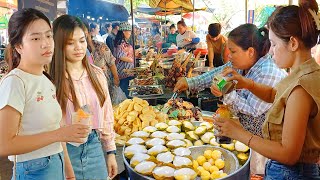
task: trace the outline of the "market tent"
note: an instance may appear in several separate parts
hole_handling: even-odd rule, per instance
[[[117,4],[101,0],[81,0],[83,1],[75,0],[69,0],[68,3],[68,14],[75,15],[75,16],[84,17],[89,16],[92,18],[98,19],[98,18],[104,21],[128,21],[129,16],[130,16],[127,10],[124,6]]]
[[[167,10],[175,10],[179,9],[183,11],[182,13],[196,11],[204,10],[207,8],[194,8],[192,2],[191,4],[191,0],[149,0],[149,3],[150,7],[155,8],[161,8]]]

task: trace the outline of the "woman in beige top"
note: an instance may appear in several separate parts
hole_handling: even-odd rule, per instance
[[[281,68],[291,68],[290,75],[284,79],[274,88],[259,84],[243,77],[230,68],[224,70],[224,75],[231,74],[231,77],[227,80],[238,80],[237,88],[244,88],[249,90],[257,96],[267,102],[274,102],[263,125],[263,139],[246,131],[236,123],[231,120],[225,119],[217,119],[215,123],[221,135],[236,139],[245,143],[257,152],[270,159],[266,165],[266,174],[265,179],[269,180],[295,179],[319,179],[319,169],[316,163],[319,161],[320,149],[320,85],[319,81],[320,73],[320,67],[311,56],[311,49],[317,42],[320,28],[315,25],[320,22],[316,14],[318,11],[318,6],[315,0],[299,0],[299,7],[293,5],[279,8],[274,12],[270,18],[269,26],[270,30],[269,36],[276,64]]]

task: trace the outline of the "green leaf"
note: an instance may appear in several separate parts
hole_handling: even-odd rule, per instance
[[[179,110],[175,110],[171,112],[169,116],[169,117],[173,118],[177,118],[179,113]]]

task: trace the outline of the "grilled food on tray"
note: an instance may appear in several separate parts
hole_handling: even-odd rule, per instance
[[[156,95],[163,94],[163,93],[162,89],[156,86],[137,86],[137,87],[129,89],[129,90],[133,91],[133,95]]]

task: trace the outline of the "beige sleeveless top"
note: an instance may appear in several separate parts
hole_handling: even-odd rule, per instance
[[[275,87],[277,92],[273,106],[270,109],[267,115],[266,120],[263,125],[263,138],[279,142],[283,141],[282,140],[282,134],[284,115],[288,97],[292,91],[296,86],[300,86],[304,88],[312,97],[316,103],[318,110],[315,117],[309,119],[307,127],[306,136],[301,155],[300,154],[299,162],[308,163],[315,163],[319,160],[320,150],[320,66],[316,63],[314,59],[310,59],[292,71],[289,76],[284,79]]]

